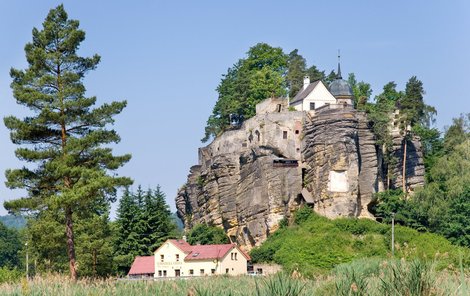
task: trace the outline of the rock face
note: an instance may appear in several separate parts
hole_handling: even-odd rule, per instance
[[[351,108],[325,110],[317,114],[305,127],[306,135],[302,152],[307,165],[305,182],[306,188],[314,198],[315,202],[314,210],[320,214],[332,218],[341,216],[358,217],[372,217],[367,208],[372,201],[372,195],[378,191],[381,184],[376,148],[373,133],[368,129],[365,115]]]
[[[276,102],[273,108],[268,104],[258,109],[259,113],[242,124],[239,128],[228,131],[218,137],[209,145],[199,149],[199,165],[191,167],[187,182],[178,192],[176,199],[177,214],[184,222],[186,230],[198,223],[206,223],[224,228],[231,240],[249,249],[260,244],[279,227],[279,222],[285,218],[289,219],[294,211],[302,204],[308,204],[319,214],[332,218],[343,216],[354,217],[372,217],[367,208],[373,201],[373,194],[382,190],[384,186],[380,149],[376,148],[374,136],[369,128],[365,114],[347,106],[328,106],[314,112],[287,111]],[[419,141],[409,141],[407,147],[407,183],[410,189],[422,185],[424,181],[424,169]],[[403,145],[396,144],[395,156],[402,161]],[[402,180],[398,177],[392,181],[394,186],[400,186]],[[401,166],[394,168],[395,176],[401,176]]]

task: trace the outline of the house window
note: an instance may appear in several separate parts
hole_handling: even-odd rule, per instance
[[[283,139],[287,139],[287,131],[283,131]]]
[[[310,110],[315,110],[315,104],[316,103],[312,102],[310,104]]]
[[[226,274],[230,273],[229,272],[229,269],[227,267],[226,269]]]
[[[200,275],[204,275],[204,269],[200,269]]]
[[[261,268],[257,268],[257,272],[255,273],[259,274],[263,274],[263,269]]]
[[[160,255],[160,258],[161,262],[164,262],[164,255]]]
[[[237,253],[234,253],[234,256],[235,260],[239,260],[237,258]]]
[[[161,277],[162,277],[162,271],[160,270],[158,270],[158,276]]]
[[[281,104],[278,104],[277,107],[277,112],[281,112]]]
[[[231,260],[234,260],[234,253],[231,253]]]
[[[211,269],[211,274],[215,275],[213,274],[215,274],[215,269]]]
[[[166,277],[167,275],[167,271],[165,270],[163,270],[163,277]]]
[[[192,269],[189,270],[189,275],[192,275],[190,276],[194,275],[194,270]]]
[[[176,261],[179,262],[179,254],[176,254]]]

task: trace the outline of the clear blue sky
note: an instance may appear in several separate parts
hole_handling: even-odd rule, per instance
[[[401,90],[413,74],[423,81],[426,92],[425,101],[439,110],[436,125],[441,129],[462,112],[470,112],[470,1],[222,1],[0,1],[0,116],[27,114],[24,109],[16,104],[10,88],[9,68],[26,68],[24,45],[31,40],[32,27],[40,27],[49,10],[63,2],[70,18],[80,20],[81,27],[87,34],[79,52],[83,55],[100,54],[103,62],[85,80],[88,95],[97,95],[99,103],[114,100],[128,100],[128,107],[116,119],[115,129],[121,134],[122,142],[114,148],[117,153],[131,153],[134,158],[118,173],[131,177],[145,188],[160,184],[172,209],[177,189],[184,183],[191,166],[197,163],[197,151],[206,121],[217,98],[215,89],[226,70],[245,54],[249,48],[259,42],[281,47],[287,53],[296,48],[312,64],[328,72],[336,67],[337,49],[341,49],[343,73],[355,72],[357,78],[371,84],[376,95],[388,81],[395,81]],[[10,141],[8,132],[1,122],[0,127],[0,202],[20,196],[22,192],[7,190],[3,171],[23,165],[14,156],[14,146]],[[0,205],[0,216],[7,213]]]

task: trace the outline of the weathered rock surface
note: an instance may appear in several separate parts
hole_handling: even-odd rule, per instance
[[[207,223],[224,228],[231,239],[249,249],[260,244],[276,229],[283,218],[290,218],[292,213],[303,203],[310,204],[316,212],[331,218],[343,216],[356,217],[372,217],[367,208],[373,201],[373,194],[384,189],[381,151],[377,148],[365,114],[348,107],[326,108],[316,113],[296,112],[276,112],[259,114],[243,123],[239,129],[228,131],[218,137],[209,145],[199,149],[199,165],[191,167],[187,182],[178,192],[176,199],[177,215],[182,218],[187,229],[198,223]],[[409,141],[407,151],[407,183],[411,189],[424,184],[424,169],[419,141]],[[394,168],[397,177],[393,182],[394,187],[400,184],[401,166]],[[402,155],[403,145],[397,144],[395,148],[396,157]]]

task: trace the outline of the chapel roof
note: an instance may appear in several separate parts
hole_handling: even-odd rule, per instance
[[[318,80],[311,83],[304,89],[300,90],[290,103],[291,105],[294,104],[295,104],[305,99],[316,87],[320,82],[320,80]]]

